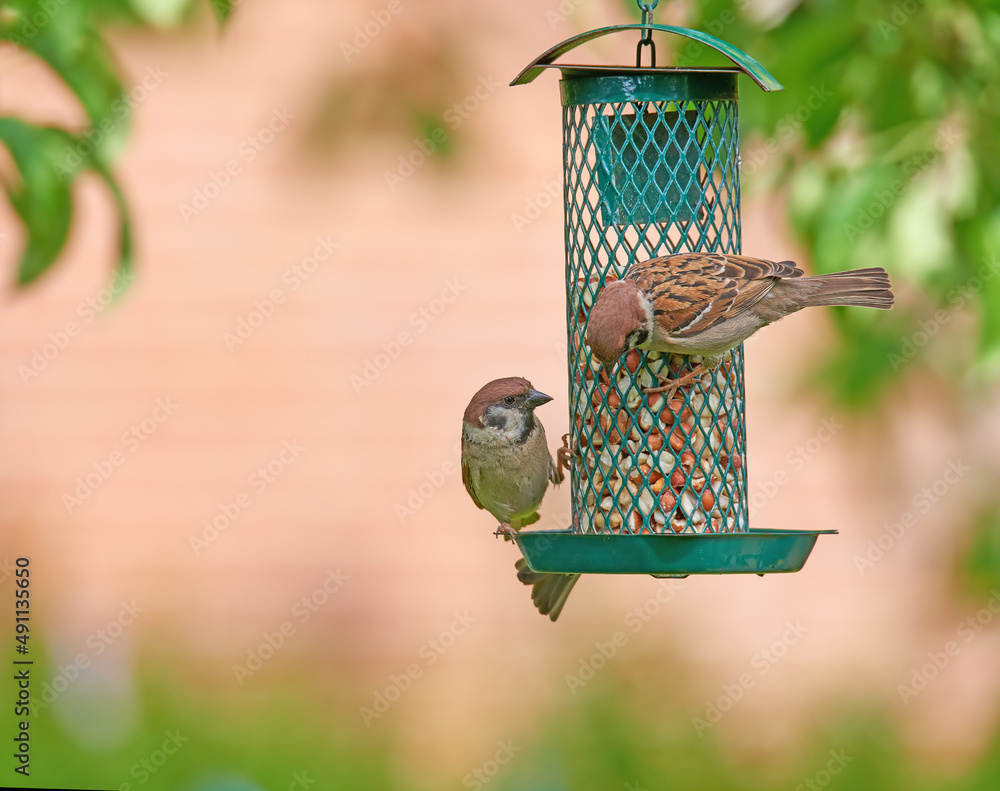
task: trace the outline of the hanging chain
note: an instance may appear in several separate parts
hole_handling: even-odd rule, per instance
[[[655,45],[652,39],[652,30],[647,27],[644,31],[637,45],[636,54],[636,67],[641,68],[642,47],[650,47],[650,68],[655,68],[656,64],[656,52]],[[648,26],[653,24],[653,11],[658,4],[659,0],[652,0],[652,2],[644,2],[637,0],[637,4],[642,12],[641,26]]]

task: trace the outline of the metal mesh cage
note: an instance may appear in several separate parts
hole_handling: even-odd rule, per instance
[[[611,381],[584,341],[591,307],[600,290],[638,260],[682,252],[740,253],[738,126],[736,73],[727,71],[663,74],[627,75],[566,71],[562,79],[571,437],[578,456],[572,472],[572,531],[579,533],[731,533],[748,531],[742,346],[733,350],[718,369],[671,393],[646,393],[658,384],[657,374],[677,376],[691,370],[700,358],[632,350],[618,366]]]

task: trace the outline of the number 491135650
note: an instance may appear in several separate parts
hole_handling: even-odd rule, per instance
[[[29,628],[30,600],[30,582],[29,559],[25,557],[19,557],[16,561],[16,566],[15,619],[16,642],[20,644],[18,648],[18,653],[25,653],[30,632]]]

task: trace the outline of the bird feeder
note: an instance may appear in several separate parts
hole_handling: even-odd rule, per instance
[[[654,4],[641,4],[643,24],[604,27],[569,39],[538,56],[510,85],[528,84],[547,69],[559,68],[563,117],[564,185],[570,433],[575,456],[571,474],[572,524],[568,530],[522,531],[515,538],[530,568],[541,573],[648,573],[662,578],[704,574],[793,572],[802,568],[821,531],[752,530],[748,522],[747,467],[742,346],[735,348],[719,368],[673,392],[649,393],[658,383],[657,374],[676,377],[694,368],[689,357],[631,350],[609,378],[584,341],[590,311],[598,292],[636,261],[683,252],[741,253],[738,78],[743,73],[766,92],[783,89],[762,65],[732,45],[700,31],[651,23]],[[639,32],[635,67],[555,64],[555,60],[581,44],[609,34]],[[657,67],[653,32],[688,38],[722,53],[734,65],[717,68]],[[650,64],[641,65],[646,48]]]

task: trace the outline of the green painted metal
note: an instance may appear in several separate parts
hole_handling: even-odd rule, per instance
[[[581,535],[568,531],[537,531],[520,533],[514,538],[530,566],[535,572],[621,574],[651,574],[655,576],[685,576],[693,574],[789,573],[802,568],[820,534],[829,534],[837,531],[815,531],[752,530],[740,534],[630,535]]]
[[[667,71],[621,74],[609,69],[580,67],[568,68],[563,67],[560,85],[563,106],[580,105],[619,101],[645,102],[661,100],[664,95],[672,96],[676,100],[737,100],[737,70],[689,71]]]
[[[737,349],[719,369],[671,396],[644,392],[658,382],[657,373],[690,371],[692,363],[684,356],[632,352],[611,382],[584,342],[590,309],[597,294],[610,279],[621,277],[633,261],[685,251],[740,252],[737,100],[690,100],[665,92],[652,99],[634,100],[633,87],[612,74],[573,78],[573,82],[600,83],[586,90],[603,101],[563,106],[571,440],[579,454],[572,471],[573,528],[580,533],[683,533],[744,532],[748,529],[742,349]],[[670,88],[669,83],[654,83],[647,87]]]
[[[511,82],[511,86],[530,83],[548,67],[567,68],[576,68],[554,64],[555,60],[567,52],[584,43],[606,35],[622,31],[644,31],[651,30],[674,34],[694,40],[718,51],[732,61],[740,71],[746,74],[766,92],[783,90],[782,86],[759,62],[735,46],[707,33],[686,28],[664,25],[633,25],[610,26],[596,29],[568,39],[548,50],[533,61]],[[634,71],[623,67],[618,71]],[[684,71],[695,72],[699,70],[689,69]]]
[[[615,67],[561,66],[570,426],[571,444],[577,453],[571,471],[572,524],[569,531],[522,532],[516,539],[532,570],[559,573],[647,573],[680,576],[695,573],[762,573],[799,570],[813,547],[818,532],[750,531],[747,502],[746,436],[742,345],[733,350],[719,367],[673,393],[649,393],[661,376],[680,376],[702,361],[697,358],[632,350],[609,378],[585,342],[590,310],[600,290],[613,279],[621,278],[633,262],[680,252],[741,252],[737,75],[743,70],[767,91],[781,88],[757,61],[716,38],[682,28],[625,25],[593,31],[554,47],[526,68],[512,84],[528,83],[557,57],[583,42],[614,31],[655,29],[687,36],[718,49],[736,62],[739,69],[634,69]]]

